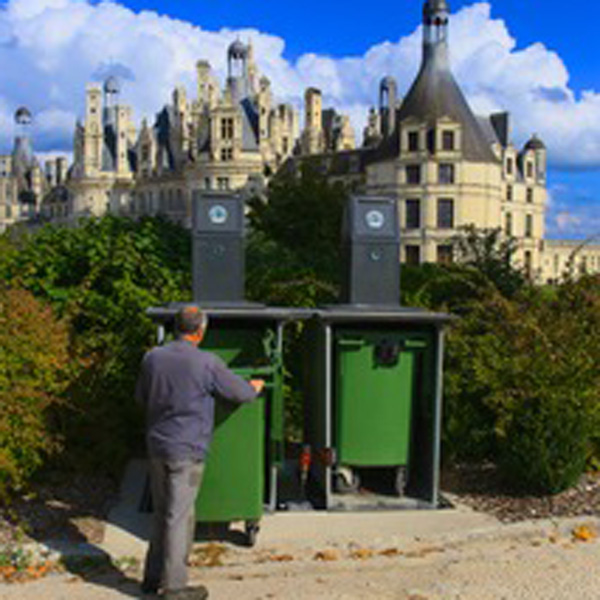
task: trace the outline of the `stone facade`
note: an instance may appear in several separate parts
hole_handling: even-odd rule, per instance
[[[0,233],[14,224],[38,222],[43,211],[43,200],[53,187],[59,182],[58,178],[66,176],[66,159],[62,158],[46,161],[47,173],[43,171],[42,166],[34,155],[31,139],[30,129],[32,121],[32,116],[28,108],[22,107],[15,112],[15,121],[17,128],[17,132],[12,153],[8,155],[0,155]]]
[[[160,213],[184,224],[189,223],[191,198],[195,190],[236,190],[248,194],[261,191],[269,177],[291,153],[298,136],[298,116],[290,105],[274,105],[269,79],[259,76],[254,62],[252,46],[236,41],[228,49],[228,75],[225,87],[222,91],[207,61],[197,62],[197,98],[188,99],[185,89],[177,87],[172,94],[172,102],[159,112],[152,127],[144,119],[138,135],[132,122],[130,109],[117,103],[118,87],[113,79],[106,82],[103,95],[99,86],[88,87],[85,123],[78,124],[75,139],[75,158],[68,186],[73,206],[73,217],[110,212],[135,216]]]

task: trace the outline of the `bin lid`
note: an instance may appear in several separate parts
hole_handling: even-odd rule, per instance
[[[315,316],[323,321],[330,322],[351,322],[357,324],[361,322],[382,322],[422,323],[443,325],[455,319],[454,315],[429,311],[421,308],[390,305],[379,305],[353,304],[351,305],[334,305],[322,307],[315,312]]]
[[[146,310],[146,314],[155,322],[171,322],[182,306],[196,305],[204,311],[212,319],[231,319],[263,321],[284,321],[308,319],[312,317],[315,311],[310,309],[281,307],[271,307],[261,304],[249,303],[229,303],[209,304],[187,303],[171,303],[158,307],[151,307]]]

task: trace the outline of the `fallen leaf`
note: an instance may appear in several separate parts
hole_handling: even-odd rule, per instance
[[[389,548],[381,551],[379,553],[381,556],[392,557],[398,556],[402,554],[402,553],[399,549],[395,548]]]
[[[593,540],[597,538],[598,534],[594,528],[585,525],[581,525],[573,529],[572,533],[574,541],[588,542]]]
[[[320,551],[315,554],[313,558],[314,560],[327,561],[334,561],[339,560],[339,554],[336,550],[329,549]]]
[[[223,565],[223,556],[228,552],[227,548],[219,544],[211,543],[207,545],[194,550],[188,562],[190,566],[197,567],[203,566],[204,567],[215,567]]]
[[[271,555],[266,559],[272,562],[286,562],[293,561],[294,559],[293,555],[287,554],[283,554],[279,555]]]
[[[353,550],[350,554],[350,558],[357,560],[363,560],[368,559],[373,557],[374,551],[370,549],[366,548],[360,548]]]

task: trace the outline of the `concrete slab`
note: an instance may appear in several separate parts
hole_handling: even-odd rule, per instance
[[[358,540],[368,540],[374,545],[397,544],[409,539],[424,538],[454,534],[461,535],[469,531],[489,529],[499,524],[496,518],[462,507],[448,509],[432,510],[413,510],[361,512],[324,512],[318,511],[280,512],[263,517],[258,538],[258,547],[283,544],[288,545],[330,544],[335,545],[346,544]],[[149,514],[140,512],[139,505],[147,474],[146,461],[137,460],[130,463],[126,471],[120,493],[120,503],[109,513],[102,549],[113,557],[133,556],[141,558],[145,553],[151,518]]]

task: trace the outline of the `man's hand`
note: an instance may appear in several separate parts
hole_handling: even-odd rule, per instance
[[[265,386],[265,381],[260,379],[254,379],[249,381],[249,383],[255,390],[257,394],[260,394],[263,390]]]

